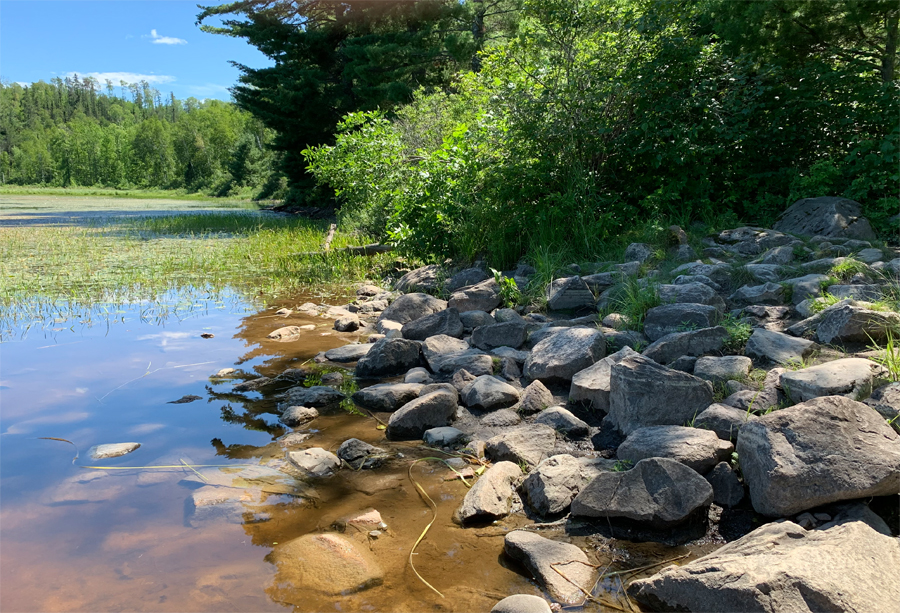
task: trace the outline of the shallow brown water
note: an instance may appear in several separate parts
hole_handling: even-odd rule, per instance
[[[408,564],[409,550],[433,516],[406,473],[412,460],[434,454],[409,443],[389,444],[374,419],[337,412],[310,422],[304,447],[335,448],[352,436],[404,455],[376,471],[343,471],[330,479],[313,483],[317,496],[270,496],[263,504],[248,499],[243,516],[200,519],[191,515],[188,501],[199,484],[189,468],[98,470],[83,466],[127,467],[189,463],[200,465],[259,464],[283,457],[284,451],[274,440],[285,432],[277,421],[275,397],[231,392],[234,381],[208,379],[221,368],[234,367],[250,375],[275,376],[308,360],[318,352],[354,340],[356,335],[333,332],[331,320],[300,315],[275,316],[275,309],[307,302],[307,295],[260,312],[211,305],[161,322],[142,321],[128,308],[116,324],[68,329],[70,321],[2,344],[2,402],[0,414],[0,610],[5,611],[409,611],[488,611],[498,600],[511,593],[542,593],[523,571],[501,556],[504,532],[531,523],[519,514],[491,526],[461,529],[450,518],[467,490],[439,461],[415,463],[411,472],[437,505],[437,519],[415,556],[416,569],[445,597],[440,597],[416,578]],[[335,520],[375,507],[389,528],[376,541],[351,526],[343,534],[373,552],[384,571],[384,584],[352,595],[332,596],[297,587],[277,575],[269,554],[281,544],[310,532],[334,531]],[[137,441],[143,446],[132,454],[109,460],[90,460],[85,453],[92,444]],[[585,537],[566,538],[559,530],[543,534],[579,543],[604,567],[619,550]],[[264,337],[278,327],[313,323],[317,327],[295,342],[276,342]],[[631,563],[680,554],[682,549],[633,548]],[[73,464],[74,449],[69,444],[37,437],[60,437],[74,442],[82,456]],[[182,405],[168,403],[190,393],[203,399]],[[268,521],[254,521],[254,513],[266,512]]]

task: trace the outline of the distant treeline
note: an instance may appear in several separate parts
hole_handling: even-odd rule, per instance
[[[216,100],[178,99],[172,94],[165,96],[145,82],[116,86],[109,80],[102,86],[96,79],[73,77],[28,85],[0,83],[0,184],[39,185],[59,187],[90,187],[180,189],[205,192],[214,195],[240,195],[277,198],[281,180],[272,170],[276,154],[266,147],[274,133],[253,116],[230,103]]]

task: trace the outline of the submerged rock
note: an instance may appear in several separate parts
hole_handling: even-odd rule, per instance
[[[322,534],[308,534],[274,547],[270,557],[276,566],[276,589],[310,591],[332,596],[342,596],[383,584],[383,572],[372,553],[358,546],[349,539],[337,534],[326,533]]]

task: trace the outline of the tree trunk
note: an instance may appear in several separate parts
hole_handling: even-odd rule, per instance
[[[898,38],[898,20],[900,20],[900,13],[895,11],[886,18],[886,26],[885,47],[881,65],[881,71],[883,82],[888,83],[892,82],[894,78]]]

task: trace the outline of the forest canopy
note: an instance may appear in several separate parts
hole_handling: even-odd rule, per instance
[[[199,22],[214,15],[226,19],[220,33],[245,38],[275,61],[273,67],[257,71],[244,66],[235,101],[278,133],[273,145],[283,153],[298,202],[335,197],[343,221],[396,244],[404,251],[425,257],[486,255],[506,263],[538,245],[584,243],[613,236],[636,223],[654,219],[705,220],[722,214],[768,224],[796,198],[828,195],[855,198],[879,227],[898,211],[898,92],[896,76],[899,7],[896,2],[875,0],[736,2],[725,0],[554,0],[353,2],[250,0],[205,8]]]

